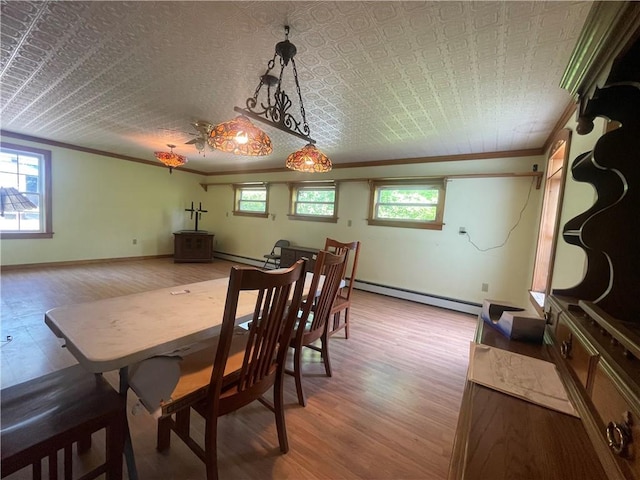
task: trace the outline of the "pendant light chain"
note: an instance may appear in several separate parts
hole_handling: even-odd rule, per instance
[[[310,129],[306,119],[306,114],[302,98],[301,91],[299,84],[297,70],[295,61],[292,57],[291,61],[294,75],[295,83],[299,99],[304,131],[308,132],[308,135],[310,135]],[[316,143],[314,141],[309,143]]]
[[[288,156],[285,163],[287,168],[297,171],[313,173],[329,172],[332,168],[332,161],[315,146],[315,140],[310,137],[310,128],[308,123],[298,76],[297,66],[294,59],[297,52],[296,46],[288,40],[290,27],[285,25],[285,40],[276,44],[274,57],[268,61],[266,72],[261,77],[252,97],[246,98],[246,108],[234,107],[235,111],[241,114],[236,120],[217,125],[211,135],[215,148],[241,155],[269,155],[272,151],[271,141],[266,134],[249,122],[249,118],[260,121],[280,130],[305,140],[308,144]],[[294,105],[293,98],[288,96],[283,87],[284,70],[291,61],[295,86],[298,98],[301,119],[296,118],[290,110]],[[239,148],[234,136],[239,130],[242,122],[242,134],[250,130],[249,141]],[[280,74],[276,77],[272,72],[276,65],[275,58],[280,57]],[[260,99],[260,92],[266,84],[267,100]]]

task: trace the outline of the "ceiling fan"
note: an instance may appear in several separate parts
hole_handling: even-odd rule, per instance
[[[207,144],[207,140],[210,134],[214,127],[211,123],[203,120],[198,120],[190,123],[195,129],[198,133],[188,133],[196,137],[184,143],[190,145],[194,145],[198,151],[204,155],[204,151]]]

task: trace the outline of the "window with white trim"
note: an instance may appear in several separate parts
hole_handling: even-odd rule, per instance
[[[0,216],[0,233],[3,239],[38,238],[52,238],[51,205],[51,151],[2,142],[0,146],[0,187],[2,187],[2,210]]]
[[[321,221],[337,223],[337,213],[338,191],[335,182],[304,182],[300,183],[290,184],[291,197],[289,218],[297,220]]]
[[[445,180],[442,176],[436,178],[401,180],[370,180],[370,209],[368,221],[368,225],[411,228],[434,229],[441,230],[443,225],[443,219],[445,188]]]
[[[268,217],[268,187],[264,184],[234,184],[234,208],[233,215],[249,216]]]

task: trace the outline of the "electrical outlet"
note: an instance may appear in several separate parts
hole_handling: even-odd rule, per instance
[[[488,292],[489,288],[489,284],[487,283],[482,283],[482,284],[481,288],[482,292]]]
[[[137,245],[137,239],[134,238],[132,241],[133,246],[134,245]]]
[[[459,227],[459,234],[462,235],[466,234],[467,233],[466,231],[466,227]]]

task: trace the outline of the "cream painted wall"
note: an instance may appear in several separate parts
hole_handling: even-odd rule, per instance
[[[54,237],[50,239],[0,241],[1,265],[10,265],[160,255],[173,253],[173,231],[193,228],[193,223],[184,209],[200,201],[209,212],[203,216],[200,227],[215,232],[216,251],[259,261],[278,238],[287,238],[297,245],[321,247],[327,236],[343,241],[359,240],[363,243],[357,280],[465,301],[479,303],[485,298],[505,300],[528,306],[527,292],[530,286],[542,193],[532,186],[532,178],[454,178],[448,181],[443,231],[437,231],[367,226],[369,190],[366,181],[339,183],[339,223],[333,224],[288,220],[288,190],[284,183],[270,186],[270,218],[233,217],[233,190],[227,183],[249,181],[297,181],[307,179],[347,179],[488,173],[530,172],[534,163],[544,166],[544,156],[343,169],[316,176],[289,172],[262,174],[243,174],[207,177],[176,170],[169,176],[168,169],[7,138],[2,139],[7,142],[51,149],[52,155]],[[553,287],[571,286],[581,280],[584,263],[582,250],[559,241]],[[561,223],[589,208],[595,197],[591,186],[568,179]],[[570,158],[590,149],[602,130],[601,122],[590,136],[573,135]],[[457,232],[460,226],[465,226],[472,240],[482,251]],[[198,185],[202,182],[226,184],[209,187],[207,193]],[[489,292],[481,292],[483,282],[489,285]],[[505,245],[510,229],[517,224]],[[519,221],[520,210],[527,204]]]
[[[202,176],[177,170],[170,175],[167,168],[138,163],[3,137],[4,142],[52,150],[53,239],[4,239],[0,241],[1,265],[10,265],[173,254],[173,231],[194,228],[185,209],[191,206],[191,202],[206,201],[205,192],[199,185],[203,180]],[[133,246],[133,239],[137,239],[137,244]]]
[[[334,179],[442,175],[477,173],[531,172],[534,163],[543,165],[543,157],[532,157],[435,163],[414,165],[340,169],[316,177],[292,172],[253,175],[249,174],[209,177],[208,182],[227,185],[209,186],[206,203],[214,206],[204,222],[207,229],[215,232],[218,252],[260,260],[278,238],[285,238],[300,246],[322,247],[327,236],[343,241],[361,240],[362,244],[357,280],[466,301],[479,303],[485,298],[503,299],[526,305],[530,284],[541,197],[541,190],[536,190],[532,177],[453,179],[448,182],[444,217],[445,227],[440,231],[368,226],[366,220],[368,212],[369,189],[366,181],[339,183],[339,220],[337,224],[288,220],[288,190],[285,184],[275,184],[270,187],[270,218],[266,219],[233,216],[233,190],[227,183],[247,181],[296,181],[304,179]],[[504,244],[510,229],[518,224],[504,246],[486,251],[478,251],[465,237],[458,234],[459,226],[465,226],[475,244],[484,249]],[[489,292],[481,292],[482,283],[489,283]],[[520,209],[527,205],[519,222]]]

